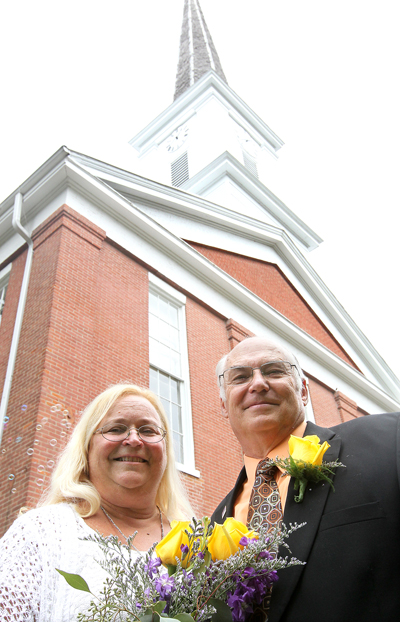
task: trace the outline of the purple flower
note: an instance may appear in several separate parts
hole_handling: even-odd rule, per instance
[[[193,574],[192,573],[188,573],[185,569],[182,569],[182,575],[185,581],[184,582],[180,588],[187,592],[186,587],[189,587],[193,582],[195,578]]]
[[[161,600],[170,600],[166,597],[170,596],[170,595],[174,587],[174,576],[169,577],[167,573],[165,573],[155,579],[155,587],[160,596]]]
[[[273,570],[269,572],[266,581],[270,582],[269,583],[268,587],[270,587],[274,582],[278,581],[279,577],[278,576],[277,571]]]
[[[157,574],[157,569],[162,563],[160,558],[154,558],[156,559],[151,558],[145,565],[144,567],[145,569],[148,573],[150,578],[153,578],[154,575]]]
[[[275,556],[268,551],[262,551],[258,554],[258,558],[263,559],[273,559],[274,557]]]
[[[228,596],[227,602],[228,606],[232,609],[232,616],[233,622],[245,622],[248,613],[250,613],[254,610],[250,606],[243,602],[241,596],[236,593]]]
[[[187,555],[189,551],[189,547],[185,544],[181,544],[180,549],[182,553],[182,559]]]
[[[241,536],[243,537],[239,540],[239,544],[243,546],[246,546],[251,543],[257,541],[257,538],[248,538],[245,536]]]
[[[251,567],[246,567],[242,572],[237,572],[235,576],[236,586],[233,592],[228,593],[227,604],[231,607],[233,622],[245,622],[253,610],[254,605],[260,605],[263,601],[269,588],[278,578],[276,571],[269,571],[263,574],[259,574]]]

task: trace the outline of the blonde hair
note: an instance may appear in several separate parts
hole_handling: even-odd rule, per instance
[[[169,520],[191,519],[194,514],[175,465],[175,459],[171,434],[166,414],[160,401],[156,395],[148,389],[129,384],[119,384],[109,388],[95,398],[85,409],[79,422],[75,428],[67,445],[61,455],[55,470],[47,493],[40,503],[41,506],[66,502],[74,505],[77,512],[83,517],[89,517],[97,512],[101,504],[100,494],[89,479],[88,454],[90,441],[99,424],[119,399],[128,395],[133,395],[142,397],[149,401],[156,410],[160,418],[162,427],[167,431],[165,439],[166,447],[167,464],[157,492],[156,503]]]

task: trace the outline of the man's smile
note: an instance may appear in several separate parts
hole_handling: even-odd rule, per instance
[[[256,401],[252,402],[246,406],[245,405],[245,409],[248,409],[253,407],[272,406],[278,406],[279,404],[278,402],[270,400],[263,400],[261,401]]]

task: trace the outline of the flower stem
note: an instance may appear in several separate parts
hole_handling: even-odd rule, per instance
[[[301,478],[302,479],[298,480],[299,484],[299,493],[296,497],[295,495],[295,502],[299,503],[303,501],[303,499],[306,487],[308,482],[307,483],[307,479]]]

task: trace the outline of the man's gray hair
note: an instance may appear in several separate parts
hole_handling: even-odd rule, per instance
[[[229,354],[225,354],[220,360],[217,364],[216,369],[217,381],[219,388],[220,396],[223,401],[225,401],[226,397],[225,391],[224,380],[223,378],[220,378],[225,370],[226,363],[228,358]]]
[[[288,349],[277,344],[272,344],[278,349],[288,358],[288,361],[295,365],[298,373],[294,373],[293,376],[295,379],[296,384],[296,388],[300,391],[303,383],[306,379],[302,369],[300,365],[296,356]],[[232,351],[227,354],[223,356],[217,364],[216,369],[217,382],[219,387],[220,397],[225,403],[226,396],[224,379],[220,377],[226,369],[227,360]],[[253,337],[247,337],[245,339],[250,339]]]

